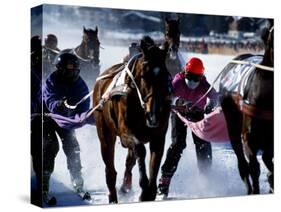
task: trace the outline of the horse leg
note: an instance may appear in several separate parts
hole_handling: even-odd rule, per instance
[[[245,184],[247,191],[248,195],[252,193],[252,187],[249,178],[249,169],[248,164],[244,155],[243,145],[241,140],[242,124],[242,115],[240,111],[238,109],[235,102],[233,101],[232,97],[228,96],[230,97],[224,97],[221,104],[227,123],[228,133],[229,131],[230,140],[232,147],[236,155],[238,163],[238,167],[240,176],[242,180]]]
[[[162,138],[154,139],[150,143],[150,154],[149,173],[149,184],[148,191],[147,195],[146,200],[151,201],[155,200],[157,192],[157,177],[159,170],[164,149],[165,137]]]
[[[148,178],[146,173],[145,158],[146,154],[146,150],[144,145],[139,143],[135,145],[135,151],[137,158],[138,165],[139,167],[139,171],[140,175],[139,184],[142,190],[140,197],[140,201],[148,201],[148,199],[146,198],[148,194],[148,182],[149,184]]]
[[[260,193],[259,184],[260,169],[260,165],[258,161],[256,156],[257,152],[257,150],[254,146],[253,148],[253,142],[254,142],[251,138],[250,140],[251,135],[250,133],[249,138],[249,140],[245,141],[244,140],[245,154],[247,155],[249,162],[249,167],[250,175],[252,179],[252,183],[253,189],[252,193],[254,194],[258,194]]]
[[[128,152],[126,160],[126,167],[123,180],[123,183],[121,187],[121,191],[125,193],[127,193],[131,190],[132,186],[132,170],[136,163],[136,157],[133,150],[132,149],[128,149]]]
[[[270,187],[270,191],[268,192],[273,193],[274,189],[274,172],[273,155],[273,150],[267,149],[265,149],[262,156],[263,161],[265,165],[269,171],[267,175],[268,180]]]
[[[104,134],[107,136],[103,136],[103,141],[100,137],[101,143],[101,148],[102,158],[105,164],[105,167],[106,183],[109,190],[109,203],[118,203],[116,188],[115,189],[116,181],[116,177],[117,173],[115,169],[114,162],[115,141],[115,139],[117,138],[108,134]]]
[[[273,152],[274,147],[273,146],[273,128],[272,124],[267,126],[270,132],[266,133],[266,137],[263,139],[266,139],[267,143],[263,145],[267,145],[264,148],[264,153],[263,151],[262,159],[269,172],[268,172],[267,176],[270,187],[270,193],[273,193],[274,189],[274,173]]]
[[[254,154],[249,157],[249,166],[250,174],[252,179],[253,189],[252,193],[255,194],[259,194],[260,192],[259,183],[260,169],[260,165],[256,157],[256,154]]]

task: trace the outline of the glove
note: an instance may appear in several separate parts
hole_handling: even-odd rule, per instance
[[[214,106],[212,102],[211,102],[205,106],[204,111],[205,114],[208,114],[212,112],[214,108]]]
[[[177,98],[175,102],[175,105],[178,106],[186,106],[187,108],[191,107],[192,104],[193,103],[182,98]]]
[[[204,117],[204,111],[201,109],[195,106],[194,107],[188,108],[188,109],[185,114],[184,114],[187,119],[191,121],[198,121],[203,119]]]
[[[66,99],[66,97],[65,97],[61,100],[57,101],[57,103],[56,108],[58,112],[61,112],[65,110],[66,108],[64,104],[64,102]]]

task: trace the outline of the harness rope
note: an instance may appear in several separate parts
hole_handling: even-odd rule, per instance
[[[266,71],[270,71],[272,72],[275,70],[273,69],[275,68],[266,66],[259,64],[253,63],[249,61],[233,60],[231,61],[230,62],[230,63],[246,65],[250,65],[255,67]]]
[[[212,83],[211,85],[204,95],[202,96],[193,104],[192,105],[190,108],[191,109],[195,107],[198,103],[204,99],[213,88],[215,83],[216,83],[216,82],[220,77],[224,70],[224,68],[218,75]]]
[[[125,70],[126,72],[131,79],[136,89],[140,103],[142,108],[145,109],[145,102],[143,100],[142,96],[138,87],[134,79],[134,77],[128,67],[127,65],[125,68]]]

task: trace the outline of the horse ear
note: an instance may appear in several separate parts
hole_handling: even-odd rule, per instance
[[[87,31],[84,25],[83,27],[83,33],[87,33],[85,32]]]
[[[97,25],[95,29],[96,33],[98,33],[98,29]]]

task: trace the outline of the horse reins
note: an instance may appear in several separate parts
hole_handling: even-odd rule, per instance
[[[140,54],[139,54],[137,55],[136,55],[132,58],[129,61],[126,65],[124,69],[132,81],[132,82],[134,85],[137,92],[140,103],[142,108],[145,109],[145,102],[144,102],[138,86],[137,85],[132,74],[132,72],[134,69],[135,63],[133,65],[133,70],[131,71],[130,72],[129,65],[132,63],[130,62],[135,62],[135,60],[136,58],[140,56]],[[86,100],[93,94],[94,90],[93,90],[86,95],[78,102],[74,105],[69,105],[65,99],[64,103],[65,107],[69,108],[70,109],[76,109],[78,105],[85,101]],[[93,108],[88,111],[86,116],[85,119],[86,119],[91,116],[91,114],[101,106],[108,100],[104,99],[101,99],[98,104]],[[108,75],[104,75],[104,77],[101,77],[96,80],[96,82],[107,77],[108,77]]]
[[[145,102],[143,100],[141,93],[137,84],[135,81],[134,77],[131,71],[130,71],[128,66],[129,66],[131,60],[134,59],[133,67],[132,71],[134,71],[135,64],[135,60],[138,56],[139,57],[140,54],[135,55],[133,58],[132,57],[126,66],[125,69],[126,72],[132,81],[132,82],[134,85],[137,92],[138,97],[142,108],[145,109]]]

